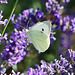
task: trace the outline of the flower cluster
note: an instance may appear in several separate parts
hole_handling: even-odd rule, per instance
[[[24,73],[20,73],[20,72],[15,73],[13,69],[12,72],[10,75],[26,75]]]
[[[1,60],[0,63],[0,75],[3,74],[5,74],[6,70],[6,65],[4,64],[2,64]]]
[[[15,33],[12,33],[10,37],[9,42],[6,46],[6,47],[2,53],[1,52],[1,57],[3,61],[6,61],[10,66],[14,66],[13,65],[18,63],[22,61],[20,60],[24,60],[23,59],[26,54],[26,46],[28,45],[26,35],[26,31],[24,29],[21,31],[17,31],[15,28]]]
[[[3,21],[1,21],[3,17],[2,15],[3,11],[1,9],[0,16],[0,25],[4,24],[3,25],[5,26],[8,20],[6,19]]]
[[[71,29],[75,34],[75,19],[74,17],[71,21],[72,25],[72,29]]]
[[[2,21],[3,16],[2,15],[3,11],[1,9],[0,16],[0,25],[4,25],[5,26],[8,20],[9,19],[4,19],[6,20]],[[1,32],[0,34],[0,41],[3,40],[3,39],[7,40],[7,38],[8,34],[6,32],[5,34],[2,38],[1,36]],[[1,43],[2,42],[0,42],[0,43]]]
[[[45,62],[45,61],[41,60],[41,66],[37,65],[37,68],[36,69],[33,69],[33,68],[29,68],[29,70],[28,70],[27,75],[38,75],[41,74],[41,75],[56,75],[56,74],[71,75],[71,74],[74,74],[75,72],[74,70],[75,70],[74,65],[75,65],[75,51],[69,50],[69,57],[70,57],[70,59],[72,59],[74,61],[70,63],[68,59],[62,57],[62,55],[60,55],[60,60],[55,59],[55,63],[47,63],[47,62]],[[74,70],[73,69],[74,69]]]
[[[6,1],[8,0],[0,0],[0,4],[4,3],[5,4],[9,3]]]
[[[52,24],[56,24],[57,26],[62,25],[62,18],[61,14],[63,14],[59,11],[62,11],[64,7],[59,4],[56,0],[48,0],[48,2],[46,2],[46,10],[49,15],[50,15],[50,19],[52,22]]]
[[[75,72],[75,68],[74,67],[75,66],[75,51],[73,51],[70,49],[68,50],[68,53],[69,53],[69,59],[63,58],[62,55],[60,55],[60,60],[58,60],[56,59],[54,60],[55,61],[55,63],[53,63],[51,62],[51,63],[47,63],[47,62],[45,62],[45,61],[41,60],[41,65],[40,66],[37,63],[36,66],[37,68],[36,69],[33,69],[33,68],[29,68],[29,70],[27,71],[27,75],[39,75],[40,74],[40,75],[56,75],[56,74],[71,75],[71,74],[74,75]],[[17,74],[12,70],[12,74],[16,74],[16,75],[24,75],[24,73],[17,72]],[[5,68],[1,71],[1,74],[4,74],[6,70]],[[12,75],[10,74],[10,75]],[[71,59],[71,60],[70,59]],[[69,60],[70,60],[70,61]],[[3,67],[3,66],[2,66]]]
[[[0,41],[4,39],[7,40],[7,38],[8,34],[6,32],[5,35],[3,37],[0,37]],[[0,35],[1,36],[1,33]]]
[[[40,10],[38,7],[35,11],[36,12],[33,12],[33,8],[25,10],[22,12],[23,14],[24,15],[20,14],[19,15],[16,20],[14,20],[15,16],[15,13],[11,18],[11,20],[13,24],[15,27],[15,28],[19,28],[22,26],[26,28],[27,29],[39,21],[42,21],[44,17],[44,13],[41,11]],[[21,29],[22,29],[23,28],[21,28]]]
[[[46,2],[46,10],[48,14],[49,17],[50,15],[50,18],[49,18],[52,23],[52,25],[55,24],[56,26],[57,27],[53,30],[57,29],[62,31],[65,32],[68,30],[69,30],[74,33],[75,26],[75,22],[73,17],[72,19],[71,16],[67,15],[64,17],[62,15],[64,11],[65,7],[58,3],[58,1],[54,0],[48,0],[48,2]],[[68,4],[69,0],[65,0],[64,2],[66,3],[67,2]],[[62,11],[63,11],[63,12],[62,13]]]
[[[75,51],[73,51],[69,49],[68,49],[71,62],[72,63],[75,65]]]

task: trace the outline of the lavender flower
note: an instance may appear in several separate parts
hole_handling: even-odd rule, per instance
[[[68,49],[70,58],[73,64],[74,63],[75,65],[75,51],[72,51],[72,49]]]
[[[8,0],[0,0],[0,4],[4,3],[5,4],[9,3],[6,1]]]
[[[64,3],[69,3],[71,1],[69,0],[60,0]]]
[[[58,26],[62,25],[62,17],[60,12],[62,11],[64,7],[59,4],[56,0],[48,0],[48,2],[46,2],[46,10],[49,16],[50,14],[51,18],[50,18],[52,22],[52,24],[54,24]]]
[[[1,75],[5,74],[6,70],[6,68],[5,64],[2,64],[1,60],[0,62],[0,75],[3,74]]]
[[[70,58],[70,62],[71,62],[73,68],[72,71],[74,71],[75,74],[75,51],[72,51],[72,49],[68,49]]]
[[[68,61],[67,59],[62,57],[62,55],[60,55],[60,60],[55,59],[55,63],[48,63],[42,60],[41,62],[41,66],[37,65],[37,68],[36,69],[33,69],[33,68],[29,68],[27,75],[39,75],[40,74],[40,75],[58,75],[58,74],[63,74],[63,75],[71,75],[71,74],[74,74],[75,71],[73,70],[74,69],[72,64],[73,64]],[[74,58],[75,51],[69,50],[69,54],[71,55],[69,57]],[[43,71],[41,72],[41,71]],[[37,74],[37,73],[39,73]],[[75,62],[75,61],[74,61]],[[74,63],[75,64],[75,63]],[[37,71],[37,72],[36,72]],[[35,73],[36,73],[36,74]],[[44,73],[44,74],[43,74]]]
[[[29,72],[28,70],[27,75],[41,75],[39,74],[44,75],[48,75],[42,70],[44,69],[39,68],[41,69],[36,69],[34,70],[33,68],[29,68]]]
[[[59,74],[60,73],[64,73],[65,71],[65,73],[69,71],[72,67],[70,63],[64,58],[63,58],[61,54],[60,59],[60,61],[59,61],[55,59],[55,67]]]
[[[4,50],[1,54],[1,56],[2,60],[7,62],[10,66],[14,66],[13,65],[18,63],[21,62],[26,54],[26,51],[23,50],[26,50],[26,46],[28,45],[26,36],[26,32],[24,30],[20,31],[15,30],[15,33],[12,33],[12,36],[11,34],[9,42],[6,46],[6,50],[5,48]],[[26,39],[25,40],[25,38],[26,38]]]
[[[44,17],[44,13],[43,12],[39,10],[39,8],[36,9],[34,13],[32,8],[30,9],[25,10],[22,12],[23,14],[24,15],[20,14],[19,15],[16,20],[14,20],[15,16],[15,13],[11,18],[11,20],[13,24],[16,28],[20,28],[21,29],[20,27],[22,26],[26,28],[27,29],[39,21],[42,21]]]
[[[70,30],[70,17],[69,16],[65,16],[63,19],[62,29],[63,31]]]
[[[5,26],[8,20],[6,19],[3,21],[1,21],[3,17],[2,15],[3,11],[1,9],[0,16],[0,25],[4,24],[3,25]]]
[[[12,72],[10,75],[26,75],[24,73],[20,73],[20,72],[15,73],[13,69]]]
[[[75,18],[73,18],[72,20],[71,18],[72,29],[71,29],[74,34],[75,32]]]
[[[62,6],[62,5],[57,2],[59,1],[53,0],[48,0],[48,2],[46,2],[46,10],[48,14],[50,17],[51,18],[49,18],[52,24],[52,25],[56,25],[56,28],[53,30],[57,29],[63,31],[67,32],[65,31],[68,30],[69,30],[73,32],[74,34],[75,30],[74,32],[75,28],[75,24],[74,26],[75,22],[73,17],[73,19],[71,18],[69,18],[71,17],[67,15],[64,17],[62,16],[63,12],[60,11],[64,11],[64,6]],[[64,0],[67,2],[69,2],[69,0]]]
[[[2,37],[0,37],[0,41],[4,39],[7,40],[7,38],[8,34],[6,32],[5,35]],[[0,34],[0,36],[1,36],[1,35]]]

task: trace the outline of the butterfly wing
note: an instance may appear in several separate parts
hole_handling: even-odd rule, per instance
[[[27,34],[29,38],[33,44],[35,48],[41,52],[43,52],[47,50],[50,44],[50,40],[49,36],[48,36],[45,34],[37,30],[30,30],[32,31],[28,31]]]
[[[44,22],[40,22],[31,27],[29,30],[38,30],[49,36],[51,31],[51,23],[47,21],[42,21]]]

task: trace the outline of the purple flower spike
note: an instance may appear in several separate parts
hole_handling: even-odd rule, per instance
[[[4,25],[5,26],[8,20],[9,19],[5,19],[4,21],[1,21],[1,19],[4,17],[2,15],[3,11],[1,9],[0,15],[0,25]]]
[[[62,24],[63,30],[64,31],[66,31],[69,27],[70,23],[70,19],[69,16],[65,16],[67,17],[64,17],[63,22],[63,26]]]
[[[11,21],[14,22],[15,14],[13,14],[12,18],[11,16]]]
[[[33,68],[29,68],[29,72],[28,70],[27,75],[48,75],[42,70],[44,69],[39,68],[41,69],[36,69],[34,70]]]
[[[54,36],[55,33],[51,33],[50,38],[54,40],[55,42],[56,38]]]
[[[38,8],[35,10],[37,18],[42,19],[44,15],[44,13],[43,12],[38,9],[40,8]]]
[[[55,60],[55,67],[58,73],[68,73],[69,71],[70,69],[71,71],[72,66],[68,61],[67,59],[66,61],[66,59],[61,56],[63,55],[60,55],[60,61],[56,59]]]
[[[70,49],[68,49],[70,58],[75,65],[75,51],[73,51]]]
[[[29,14],[30,13],[29,10],[25,10],[21,13],[25,14],[23,15],[27,17]]]
[[[40,67],[37,63],[36,67],[38,67],[36,69],[30,68],[29,69],[27,73],[27,75],[60,75],[58,74],[63,75],[74,75],[75,71],[75,66],[72,61],[72,63],[71,63],[65,58],[62,57],[62,55],[60,55],[60,60],[55,59],[55,63],[51,63],[53,62],[49,63],[45,62],[46,61],[41,60],[41,64]],[[75,51],[69,50],[70,57],[73,58],[74,58],[75,54],[74,55]],[[73,66],[74,66],[74,67],[73,68]],[[73,71],[73,69],[74,69],[74,70]]]
[[[13,69],[12,72],[13,73],[9,75],[26,75],[24,73],[20,73],[20,72],[15,73]]]
[[[12,16],[11,20],[14,26],[18,29],[22,29],[21,26],[25,27],[26,29],[30,29],[28,28],[35,24],[39,21],[43,21],[44,17],[44,13],[39,9],[38,8],[33,11],[33,8],[29,8],[31,9],[24,10],[21,15],[20,13],[18,17],[17,18],[17,19],[14,20],[15,15]]]
[[[8,34],[6,33],[5,32],[4,39],[7,40],[7,38]]]
[[[72,29],[71,29],[74,34],[75,32],[75,19],[74,17],[71,21],[72,27]]]
[[[8,19],[5,19],[4,22],[4,27],[8,21]]]
[[[4,75],[6,71],[5,64],[1,64],[1,60],[0,63],[0,75]]]
[[[0,0],[0,4],[3,4],[1,3],[6,4],[8,3],[7,0]]]
[[[27,44],[28,46],[27,40],[28,40],[26,36],[26,31],[24,29],[21,31],[17,31],[17,29],[15,29],[15,33],[12,33],[10,37],[9,43],[7,44],[5,49],[4,50],[1,54],[1,57],[3,61],[7,61],[7,63],[11,66],[12,66],[22,61],[24,57],[25,56],[27,51],[26,50]],[[7,35],[5,35],[4,37],[5,39]],[[26,39],[25,40],[25,38],[26,38]]]

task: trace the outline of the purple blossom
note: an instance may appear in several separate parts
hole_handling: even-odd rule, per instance
[[[12,18],[11,16],[11,21],[14,22],[15,14],[13,14]]]
[[[41,68],[47,73],[45,74],[49,74],[53,75],[55,73],[54,64],[52,63],[46,63],[45,61],[41,60]]]
[[[70,63],[64,58],[63,58],[61,54],[60,59],[60,61],[55,59],[55,67],[59,74],[60,73],[64,73],[65,71],[65,73],[69,71],[72,67]]]
[[[62,5],[57,2],[59,1],[53,0],[48,0],[48,2],[46,2],[46,11],[50,17],[51,18],[49,18],[52,24],[52,25],[56,25],[56,26],[54,30],[56,29],[66,32],[66,30],[69,30],[73,32],[74,34],[75,30],[75,23],[74,18],[72,19],[73,18],[69,18],[71,17],[67,15],[64,17],[62,16],[63,12],[61,14],[61,11],[64,11],[64,6],[62,6]],[[64,0],[68,2],[70,1],[68,0]]]
[[[30,27],[39,21],[42,21],[44,17],[44,13],[43,12],[38,9],[40,8],[38,8],[34,11],[33,12],[33,8],[25,10],[22,12],[24,14],[19,14],[19,17],[18,15],[17,19],[14,20],[15,16],[15,13],[11,18],[11,20],[13,24],[16,28],[18,28],[22,29],[21,26],[26,27],[24,28],[29,29],[29,27]]]
[[[71,1],[69,0],[60,0],[65,3],[69,3]]]
[[[0,62],[0,74],[3,74],[1,75],[5,74],[6,70],[6,68],[5,64],[2,64],[1,60]]]
[[[40,75],[38,74],[43,75],[59,75],[57,74],[65,75],[69,75],[74,74],[74,71],[72,70],[73,68],[72,62],[71,64],[67,59],[62,57],[62,55],[60,55],[60,60],[55,59],[55,63],[48,63],[42,60],[41,61],[41,65],[39,66],[38,64],[36,69],[30,68],[29,69],[27,73],[27,75]],[[71,57],[75,51],[73,52],[74,51],[69,51],[70,55],[69,57],[73,58]],[[42,72],[41,73],[41,71],[42,71]]]
[[[27,41],[26,34],[25,30],[19,31],[18,32],[15,28],[15,33],[12,33],[10,37],[9,43],[7,44],[5,49],[4,50],[1,54],[1,57],[3,61],[7,61],[7,62],[10,66],[14,66],[13,65],[18,63],[21,62],[26,54],[26,46],[28,45]],[[25,38],[26,38],[26,39],[25,40]]]
[[[5,19],[3,23],[4,25],[5,26],[8,21],[8,19]]]
[[[1,74],[5,74],[6,70],[6,68],[5,68],[1,70],[0,73]]]
[[[4,3],[5,4],[9,3],[6,1],[8,0],[0,0],[0,4]]]
[[[7,38],[8,34],[6,32],[5,35],[2,37],[0,37],[0,40],[4,40],[3,39],[7,40]],[[1,36],[1,35],[0,34],[0,36]]]
[[[26,75],[24,73],[20,73],[20,72],[15,73],[13,69],[12,72],[10,75]]]
[[[74,34],[75,32],[75,18],[73,18],[72,20],[71,18],[72,29],[71,29]]]
[[[1,9],[0,16],[0,25],[4,25],[5,26],[8,20],[9,19],[5,19],[4,21],[1,21],[3,17],[2,15],[3,11]]]
[[[63,22],[62,27],[63,31],[67,31],[66,30],[71,28],[69,28],[70,24],[70,18],[71,17],[67,16],[63,18]]]
[[[52,13],[52,15],[56,13],[57,13],[63,9],[63,5],[62,7],[56,0],[48,0],[48,2],[46,2],[46,9],[48,13],[49,11],[51,15]]]
[[[42,19],[44,17],[44,13],[41,11],[40,10],[38,7],[35,11],[36,13],[36,15],[38,19]]]
[[[44,69],[39,68],[41,69],[36,69],[34,70],[33,68],[29,68],[28,73],[27,71],[27,75],[48,75],[42,70]]]
[[[55,28],[61,29],[61,27],[59,27],[63,24],[63,20],[61,11],[62,11],[64,7],[59,4],[58,1],[54,0],[48,0],[48,2],[46,2],[46,10],[49,16],[50,15],[51,16],[50,20],[52,21],[52,26],[54,24],[58,26]]]
[[[70,58],[73,63],[75,64],[75,51],[72,51],[72,49],[68,49]]]

